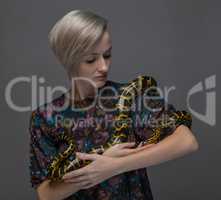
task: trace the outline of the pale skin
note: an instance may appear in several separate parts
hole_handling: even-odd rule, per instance
[[[92,161],[90,164],[77,170],[72,171],[64,175],[62,182],[52,183],[48,180],[43,181],[37,188],[38,200],[45,200],[51,199],[56,200],[62,200],[82,189],[86,189],[98,184],[111,177],[129,171],[156,165],[171,160],[178,158],[195,151],[198,149],[198,143],[194,135],[190,129],[184,125],[180,125],[172,134],[156,144],[145,145],[134,148],[134,143],[124,143],[115,145],[107,150],[102,155],[96,154],[77,153],[79,159]],[[98,88],[104,85],[107,78],[108,71],[111,63],[111,40],[109,32],[106,31],[95,50],[96,55],[89,55],[84,62],[81,63],[79,67],[78,75],[89,78],[95,82]],[[83,99],[88,95],[91,90],[83,88],[82,83],[79,87],[80,91],[80,97]],[[96,78],[99,76],[103,76],[105,78]]]

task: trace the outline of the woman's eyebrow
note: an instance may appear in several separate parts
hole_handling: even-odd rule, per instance
[[[105,53],[109,51],[111,51],[112,47],[111,45],[106,51],[103,52]],[[100,55],[102,53],[98,53],[94,52],[95,53],[91,53],[91,55]]]

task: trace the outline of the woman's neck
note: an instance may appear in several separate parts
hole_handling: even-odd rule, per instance
[[[89,98],[94,98],[96,95],[96,88],[92,88],[91,86],[87,86],[84,84],[74,84],[73,86],[72,84],[71,91],[71,97],[73,101],[82,101]]]

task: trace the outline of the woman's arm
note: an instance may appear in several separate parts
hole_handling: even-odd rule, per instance
[[[127,156],[119,158],[119,167],[121,172],[124,172],[137,169],[151,166],[156,165],[160,163],[180,157],[197,150],[199,146],[197,141],[195,137],[191,131],[187,126],[181,125],[177,127],[173,134],[170,135],[158,143],[154,145],[149,148],[143,149],[143,150]]]
[[[197,150],[198,148],[198,144],[195,137],[189,128],[183,125],[181,125],[174,131],[175,132],[158,143],[147,148],[144,148],[141,150],[126,156],[116,158],[102,155],[81,153],[77,156],[83,160],[92,160],[93,162],[86,166],[80,169],[67,173],[63,178],[65,182],[84,183],[87,179],[90,183],[87,188],[91,187],[115,175],[129,171],[147,167],[180,157],[184,155]]]
[[[72,183],[58,182],[60,183],[50,183],[50,180],[45,180],[38,186],[36,191],[37,191],[38,200],[62,200],[66,198],[80,190],[80,184]]]

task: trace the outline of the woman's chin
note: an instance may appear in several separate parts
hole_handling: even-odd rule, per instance
[[[105,85],[106,81],[106,79],[104,80],[100,80],[96,82],[97,89],[98,88],[99,88]]]

